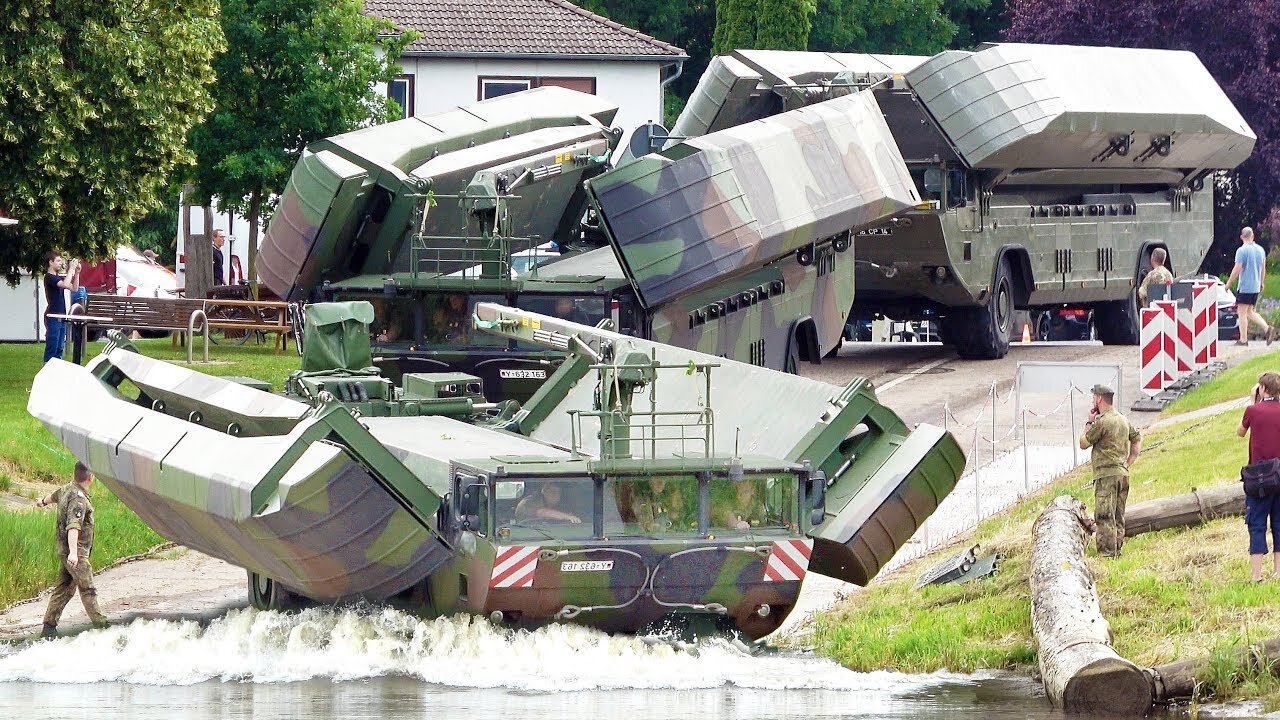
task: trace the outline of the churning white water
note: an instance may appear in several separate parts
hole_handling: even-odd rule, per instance
[[[205,626],[191,621],[138,620],[130,624],[22,646],[0,646],[0,682],[78,683],[115,682],[143,685],[189,685],[211,680],[274,683],[317,679],[346,680],[390,676],[416,678],[436,686],[546,692],[617,689],[707,689],[727,686],[768,690],[794,689],[889,692],[919,690],[932,684],[964,682],[955,675],[908,676],[895,673],[853,673],[826,659],[787,653],[752,655],[728,639],[710,639],[684,646],[608,634],[577,626],[557,625],[533,631],[507,630],[470,616],[423,620],[393,609],[365,610],[315,608],[292,614],[247,609],[232,611]]]

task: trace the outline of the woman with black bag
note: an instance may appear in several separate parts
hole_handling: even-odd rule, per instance
[[[1253,581],[1263,581],[1262,568],[1264,558],[1268,551],[1267,532],[1269,522],[1272,537],[1273,567],[1276,576],[1280,576],[1280,477],[1280,374],[1268,372],[1262,374],[1253,392],[1253,403],[1246,408],[1237,433],[1240,437],[1249,436],[1249,464],[1242,469],[1242,479],[1245,483],[1246,521],[1250,538],[1249,549]]]

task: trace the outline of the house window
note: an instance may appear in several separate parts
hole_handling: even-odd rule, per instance
[[[534,86],[533,79],[525,78],[481,78],[479,99],[484,100],[529,89]]]
[[[415,77],[411,75],[400,75],[391,80],[388,86],[388,96],[399,104],[401,111],[401,119],[414,116],[414,85]]]
[[[484,100],[537,87],[552,86],[561,87],[589,94],[596,94],[596,79],[592,77],[565,77],[547,76],[545,77],[480,77],[478,83],[478,99]]]

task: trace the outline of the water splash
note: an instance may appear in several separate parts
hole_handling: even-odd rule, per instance
[[[833,662],[810,656],[783,653],[753,656],[729,640],[711,639],[680,647],[632,636],[615,636],[573,625],[555,625],[532,631],[501,629],[482,619],[463,615],[426,621],[393,609],[352,609],[314,608],[295,613],[235,609],[205,626],[193,621],[137,620],[130,624],[22,646],[0,647],[0,680],[57,683],[118,682],[147,685],[190,685],[211,680],[274,683],[323,678],[337,681],[388,676],[408,677],[445,687],[496,688],[540,693],[616,689],[705,689],[729,686],[765,690],[836,690],[913,691],[933,684],[963,682],[955,675],[910,676],[887,672],[853,673]]]

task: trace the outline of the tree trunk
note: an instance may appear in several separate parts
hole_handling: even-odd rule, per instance
[[[258,280],[256,272],[256,257],[258,246],[262,190],[256,187],[251,193],[250,198],[248,222],[249,222],[249,240],[247,262],[246,277],[249,282],[251,298],[255,300],[259,299],[259,293]]]
[[[1215,519],[1231,516],[1242,516],[1245,512],[1245,497],[1242,483],[1237,481],[1204,489],[1195,489],[1190,493],[1160,499],[1134,505],[1126,511],[1126,537],[1169,528],[1194,526],[1203,524]]]
[[[1211,661],[1209,657],[1194,660],[1182,661],[1154,667],[1149,670],[1152,677],[1155,702],[1168,703],[1195,697],[1198,680],[1207,670]],[[1268,671],[1274,674],[1280,669],[1280,639],[1274,639],[1235,651],[1231,656],[1238,666],[1257,669],[1261,663],[1265,663]]]
[[[184,279],[185,296],[189,298],[204,298],[213,284],[212,249],[210,237],[207,233],[193,234],[191,230],[191,214],[193,206],[189,203],[194,191],[189,186],[184,189],[181,209],[184,243]],[[206,230],[210,227],[206,221]]]
[[[1067,495],[1054,499],[1034,523],[1030,575],[1033,630],[1039,650],[1039,664],[1046,693],[1055,706],[1069,712],[1099,714],[1144,715],[1152,706],[1152,691],[1146,676],[1140,668],[1116,654],[1112,647],[1109,623],[1102,617],[1093,579],[1084,558],[1087,536],[1085,526],[1088,521],[1083,503]]]

